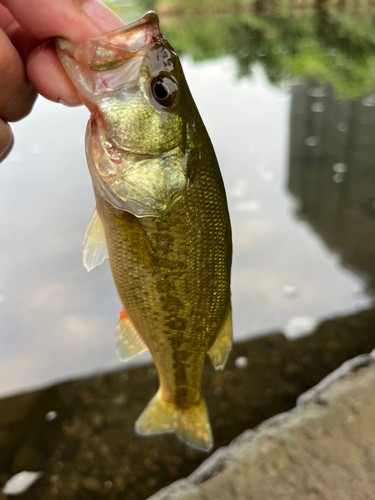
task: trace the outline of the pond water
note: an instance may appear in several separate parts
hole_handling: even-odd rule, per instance
[[[372,224],[374,220],[375,186],[367,183],[375,150],[374,128],[375,104],[371,99],[350,102],[337,98],[329,85],[293,81],[278,87],[269,82],[261,62],[254,63],[250,77],[238,79],[235,59],[230,56],[195,62],[190,56],[182,56],[182,63],[192,92],[215,147],[226,187],[233,230],[234,257],[232,286],[235,341],[280,330],[292,337],[311,332],[322,319],[362,309],[372,304],[371,294],[367,293],[366,276],[370,262],[364,262],[359,254],[367,253],[356,236],[351,244],[351,230],[360,231],[356,223]],[[116,324],[120,305],[107,263],[87,274],[81,261],[83,235],[94,206],[91,184],[84,155],[84,134],[88,113],[84,108],[65,108],[40,98],[30,116],[13,127],[16,140],[14,149],[2,166],[0,192],[2,216],[0,223],[1,245],[0,296],[0,395],[120,366],[116,351]],[[343,255],[349,250],[356,262],[344,262]],[[148,355],[134,361],[149,361]]]
[[[348,17],[334,17],[330,20],[320,14],[307,13],[299,18],[263,15],[220,16],[213,22],[222,26],[221,46],[212,35],[213,28],[194,18],[161,17],[162,31],[179,52],[188,83],[215,147],[226,188],[232,224],[234,253],[232,284],[235,344],[281,332],[291,344],[315,332],[321,323],[372,310],[375,273],[375,100],[372,56],[365,53],[374,42],[366,30],[366,18],[356,32]],[[84,108],[66,108],[40,98],[30,116],[13,126],[16,142],[12,152],[0,168],[0,256],[0,395],[5,396],[75,378],[125,368],[116,355],[116,325],[120,303],[106,262],[88,274],[82,264],[82,238],[95,204],[84,153],[84,132],[89,113]],[[331,40],[326,38],[325,22],[339,31]],[[146,354],[125,366],[150,363],[150,356]],[[290,39],[284,34],[288,23]],[[307,350],[302,357],[309,363]],[[244,352],[236,350],[239,360]]]

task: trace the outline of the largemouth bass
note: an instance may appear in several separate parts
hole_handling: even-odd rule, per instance
[[[117,289],[123,306],[118,327],[118,350],[122,359],[128,359],[148,348],[152,355],[160,380],[159,390],[138,419],[134,428],[138,434],[156,434],[173,432],[190,446],[207,451],[211,449],[213,441],[205,403],[201,394],[202,371],[207,352],[216,370],[223,368],[231,346],[232,333],[230,292],[231,246],[231,229],[224,186],[213,147],[187,85],[178,56],[159,30],[159,21],[156,13],[150,12],[134,23],[78,45],[59,38],[56,43],[58,54],[80,97],[91,113],[86,135],[86,153],[96,199],[96,209],[85,234],[84,249],[84,263],[89,271],[108,257]]]

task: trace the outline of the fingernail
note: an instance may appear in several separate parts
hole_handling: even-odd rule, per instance
[[[84,4],[83,8],[86,13],[98,27],[103,33],[114,30],[123,26],[124,26],[124,22],[109,8],[103,4],[100,0],[89,0]]]
[[[68,107],[78,107],[82,105],[82,103],[81,101],[73,100],[72,101],[66,100],[62,98],[59,98],[55,101],[58,103]]]

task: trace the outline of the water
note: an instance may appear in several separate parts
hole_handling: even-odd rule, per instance
[[[348,180],[340,187],[335,185],[334,170],[345,146],[345,134],[336,130],[335,111],[330,111],[336,104],[333,96],[323,98],[331,106],[317,117],[309,104],[319,98],[307,96],[309,85],[295,84],[288,93],[267,82],[262,66],[256,67],[252,78],[237,80],[233,59],[226,57],[213,61],[195,63],[191,58],[183,57],[182,62],[196,102],[209,131],[220,163],[227,192],[233,230],[234,257],[232,286],[235,341],[278,330],[285,331],[296,317],[307,317],[316,324],[325,318],[358,310],[372,304],[362,277],[341,264],[340,248],[329,249],[309,221],[302,221],[297,217],[306,196],[311,196],[315,209],[320,207],[325,220],[324,206],[331,197],[339,197]],[[84,155],[83,139],[88,113],[84,108],[65,108],[40,98],[29,118],[13,126],[17,145],[2,166],[1,196],[3,213],[10,215],[1,219],[2,248],[1,295],[2,330],[1,334],[0,393],[7,394],[76,376],[121,366],[117,357],[115,331],[120,304],[106,263],[87,274],[81,262],[83,234],[94,206],[91,184]],[[314,192],[300,192],[294,187],[300,176],[319,175],[306,169],[307,164],[321,161],[323,155],[325,164],[320,166],[324,176],[325,198]],[[305,138],[325,136],[330,142],[332,130],[338,144],[329,157],[322,152],[325,143],[307,143]],[[282,291],[289,286],[298,287],[298,293],[292,300]],[[352,161],[348,175],[355,176],[361,165]],[[150,358],[144,356],[134,362],[144,362]],[[319,120],[326,124],[326,130],[321,130]],[[232,97],[223,101],[223,95]]]
[[[281,15],[221,15],[210,24],[206,17],[167,17],[160,22],[168,39],[180,53],[186,77],[215,148],[226,187],[233,230],[234,259],[232,283],[235,349],[226,373],[205,373],[205,387],[217,446],[224,445],[243,430],[293,406],[297,396],[346,359],[374,347],[373,315],[375,228],[375,106],[371,48],[373,41],[364,18],[356,29],[349,17],[337,13],[335,27],[341,34],[330,38],[325,14],[307,12],[299,17]],[[124,366],[117,358],[115,329],[120,305],[106,261],[88,275],[82,264],[82,239],[95,204],[84,154],[83,139],[88,113],[84,108],[65,108],[40,98],[30,116],[13,126],[16,142],[13,152],[0,168],[0,253],[0,395],[7,396],[60,382],[108,371],[109,375],[26,395],[23,399],[3,399],[2,426],[11,429],[4,454],[16,473],[35,463],[49,478],[66,472],[55,484],[75,484],[71,475],[79,462],[84,479],[68,498],[92,498],[93,491],[112,492],[112,498],[145,498],[153,491],[193,469],[203,458],[167,436],[142,441],[133,435],[133,422],[157,387],[155,373],[149,366],[118,373]],[[58,452],[35,451],[33,444],[14,456],[14,445],[29,435],[23,416],[42,430]],[[131,449],[120,451],[127,456],[113,465],[106,454],[106,445],[116,458],[118,436],[124,436]],[[128,468],[137,478],[155,478],[146,486],[132,486],[127,495]],[[150,363],[150,355],[143,355],[125,367]],[[158,446],[165,446],[168,464],[157,455]],[[102,473],[99,455],[111,463]],[[131,463],[147,463],[135,474]],[[82,451],[84,435],[93,446]],[[90,442],[93,428],[101,443]],[[105,450],[90,459],[99,445]],[[103,435],[106,424],[114,436]],[[88,472],[90,463],[96,463],[95,472]],[[43,499],[54,495],[43,490]],[[39,437],[41,448],[49,446]],[[162,469],[151,469],[154,462]]]

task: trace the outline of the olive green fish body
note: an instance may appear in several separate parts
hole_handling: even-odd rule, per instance
[[[200,400],[201,377],[205,355],[213,343],[223,322],[230,300],[230,287],[231,242],[229,221],[224,190],[214,153],[208,142],[206,149],[210,154],[196,163],[194,179],[183,196],[169,212],[157,218],[150,217],[138,219],[131,214],[116,210],[101,197],[97,196],[97,205],[105,230],[110,263],[117,288],[125,309],[142,338],[150,350],[159,373],[164,394],[170,401],[179,405],[194,404]],[[142,246],[138,243],[141,239],[145,240]]]
[[[89,271],[108,256],[117,289],[124,309],[120,314],[118,342],[120,357],[128,359],[148,348],[154,360],[160,380],[160,389],[136,422],[136,431],[142,434],[173,432],[190,445],[208,451],[213,443],[205,404],[201,395],[201,381],[205,355],[209,354],[215,368],[223,368],[231,343],[230,273],[232,252],[230,223],[224,187],[214,150],[189,90],[177,55],[160,33],[157,16],[149,12],[136,23],[76,46],[62,39],[57,42],[59,56],[85,104],[90,108],[91,116],[86,136],[86,152],[96,198],[97,208],[86,232],[84,246],[84,263]]]

